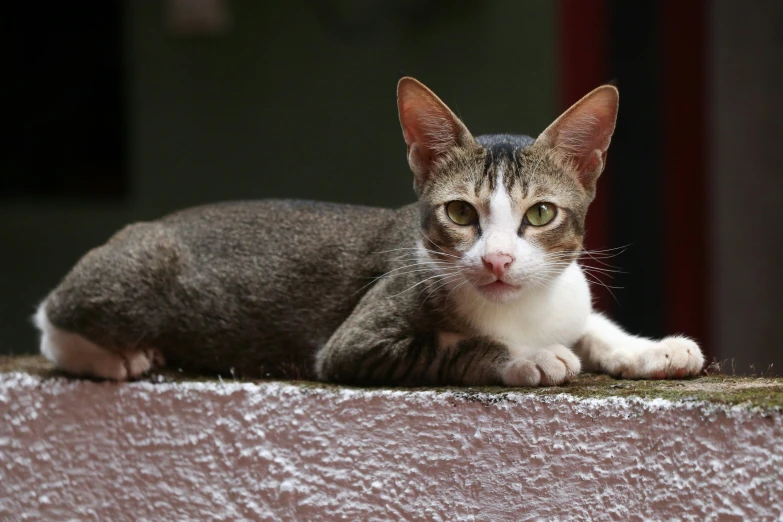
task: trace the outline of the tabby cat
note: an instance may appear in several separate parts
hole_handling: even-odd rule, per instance
[[[472,385],[545,386],[565,383],[584,368],[626,378],[677,378],[699,374],[705,359],[696,343],[682,336],[653,340],[630,335],[592,308],[589,284],[579,263],[585,229],[585,217],[605,162],[618,111],[618,91],[610,85],[597,88],[571,107],[536,138],[509,134],[475,136],[433,92],[409,76],[398,83],[398,110],[418,202],[396,210],[303,201],[274,200],[215,204],[182,211],[156,221],[132,224],[83,257],[40,306],[34,320],[41,332],[41,352],[63,370],[75,374],[118,380],[136,379],[155,366],[164,364],[194,372],[255,377],[313,379],[358,385]]]

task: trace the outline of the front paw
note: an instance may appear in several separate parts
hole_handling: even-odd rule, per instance
[[[617,377],[628,379],[672,379],[698,375],[702,370],[704,363],[704,357],[698,345],[692,340],[682,337],[675,336],[666,338],[657,342],[650,342],[647,346],[618,358],[620,363],[614,370],[609,373]]]
[[[509,386],[529,387],[558,385],[569,381],[581,371],[581,364],[579,358],[569,349],[559,344],[537,351],[529,355],[515,357],[508,362],[503,371],[503,383]]]

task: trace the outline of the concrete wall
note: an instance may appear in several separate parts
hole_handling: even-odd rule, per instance
[[[362,520],[503,521],[577,519],[624,520],[780,520],[783,515],[783,418],[780,413],[721,408],[702,404],[634,399],[578,399],[563,395],[538,397],[517,392],[502,395],[424,391],[373,391],[316,388],[270,383],[260,385],[239,383],[121,384],[50,380],[14,373],[0,375],[0,520]]]

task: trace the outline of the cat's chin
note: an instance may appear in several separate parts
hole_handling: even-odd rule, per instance
[[[500,280],[497,280],[491,283],[483,285],[477,285],[476,287],[480,294],[488,300],[495,302],[504,302],[512,300],[518,296],[521,289],[520,286],[507,283]]]

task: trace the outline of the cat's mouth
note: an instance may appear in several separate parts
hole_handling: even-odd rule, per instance
[[[501,299],[517,292],[522,287],[508,283],[498,279],[493,282],[478,286],[480,291],[492,299]]]

